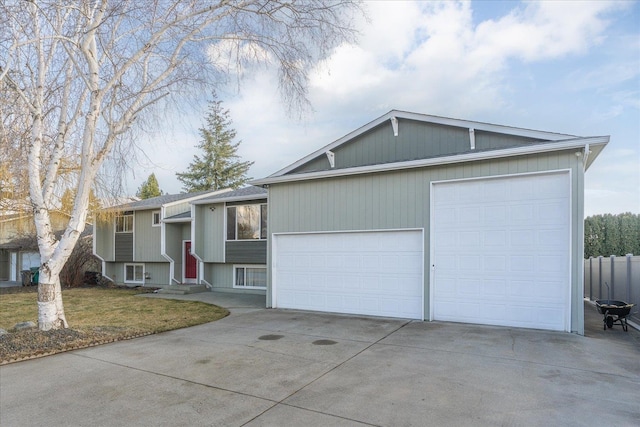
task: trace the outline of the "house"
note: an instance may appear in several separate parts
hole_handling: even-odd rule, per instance
[[[107,219],[96,222],[94,237],[94,254],[102,261],[102,275],[115,282],[131,285],[167,285],[197,282],[197,261],[191,254],[191,201],[219,193],[215,191],[193,193],[165,195],[123,204],[106,209],[113,214],[103,216]]]
[[[267,230],[267,189],[251,186],[205,198],[191,202],[194,221],[193,234],[193,254],[201,264],[201,282],[214,289],[221,291],[266,294]]]
[[[166,195],[117,206],[110,210],[116,214],[97,224],[94,239],[94,254],[102,260],[102,274],[115,282],[129,285],[156,286],[162,287],[189,284],[205,285],[210,288],[219,288],[223,290],[265,293],[266,285],[266,190],[254,186],[237,190],[227,189],[186,194]]]
[[[584,173],[607,144],[609,136],[584,137],[398,111],[394,110],[273,174],[252,184],[269,188],[269,207],[267,301],[268,307],[546,329],[584,333],[583,296],[583,219]]]
[[[21,213],[12,213],[0,215],[0,281],[11,281],[13,282],[21,280],[20,271],[40,266],[40,257],[37,246],[33,244],[31,237],[36,235],[35,223],[31,214]],[[50,211],[50,217],[53,230],[59,231],[66,229],[70,216],[60,211]]]

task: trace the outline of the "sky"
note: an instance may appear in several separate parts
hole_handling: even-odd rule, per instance
[[[238,152],[242,159],[255,162],[248,174],[253,178],[264,178],[394,109],[439,116],[583,136],[611,135],[610,143],[587,171],[585,178],[585,215],[629,212],[640,213],[640,2],[555,1],[533,2],[483,1],[464,2],[365,1],[368,19],[358,22],[359,37],[356,44],[344,44],[335,49],[330,56],[310,70],[309,99],[313,109],[300,118],[289,115],[279,93],[276,72],[262,67],[243,69],[241,83],[217,88],[218,98],[229,111],[240,144]],[[164,121],[170,125],[140,145],[145,154],[126,184],[131,195],[153,171],[165,193],[178,193],[183,190],[174,173],[186,171],[195,154],[201,154],[196,147],[207,107],[207,99],[193,100],[194,114],[167,113]]]

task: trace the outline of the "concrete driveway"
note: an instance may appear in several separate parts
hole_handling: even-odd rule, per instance
[[[0,426],[64,425],[235,426],[308,426],[543,425],[640,425],[640,334],[631,328],[627,334],[618,326],[603,332],[601,317],[587,304],[587,335],[583,337],[564,333],[434,322],[423,322],[278,310],[257,309],[255,302],[229,299],[233,315],[213,323],[147,337],[72,352],[0,367]]]

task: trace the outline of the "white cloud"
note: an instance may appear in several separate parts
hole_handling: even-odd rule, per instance
[[[628,126],[631,109],[637,121],[640,37],[637,28],[626,32],[616,26],[616,45],[609,34],[615,19],[623,19],[626,9],[638,8],[627,2],[522,2],[498,16],[491,10],[497,4],[486,2],[410,2],[382,1],[366,3],[370,20],[362,23],[360,41],[355,45],[342,45],[310,72],[309,96],[315,111],[299,122],[288,117],[278,92],[278,82],[275,70],[248,66],[242,69],[241,92],[219,90],[220,98],[231,113],[241,143],[239,152],[244,159],[256,162],[250,173],[256,178],[268,175],[394,108],[438,115],[579,134],[594,128],[598,134],[612,133],[612,142],[587,174],[587,204],[591,210],[593,203],[632,210],[629,204],[638,203],[633,193],[638,178],[629,175],[636,168],[640,147],[630,145],[639,133],[637,124]],[[184,170],[194,153],[192,148],[198,136],[195,125],[189,142],[188,130],[180,135],[185,141],[166,164],[175,170]],[[625,147],[632,151],[624,158],[607,153]],[[546,83],[558,73],[558,62],[564,67],[556,79],[556,86],[548,88]],[[479,21],[473,9],[481,9],[490,18]],[[533,92],[537,95],[537,105],[522,95]],[[139,173],[141,182],[149,174]],[[596,58],[591,54],[599,49],[600,55]]]

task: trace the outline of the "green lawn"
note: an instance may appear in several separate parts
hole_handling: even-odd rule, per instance
[[[4,293],[0,295],[0,328],[7,330],[9,334],[0,337],[0,361],[24,358],[36,354],[49,353],[148,334],[172,330],[214,321],[227,316],[229,312],[223,308],[200,302],[138,297],[140,290],[105,288],[74,288],[63,290],[63,301],[66,315],[69,326],[68,330],[48,333],[35,330],[14,333],[12,329],[16,323],[27,321],[37,322],[37,294],[34,289],[30,292]]]

